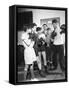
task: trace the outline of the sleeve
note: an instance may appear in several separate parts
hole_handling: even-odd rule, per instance
[[[63,42],[65,45],[65,34],[62,34]]]
[[[45,35],[44,33],[43,37],[44,41],[46,39]]]
[[[65,55],[65,34],[62,34],[63,43],[64,49],[64,57]]]
[[[65,55],[65,34],[63,35],[64,45],[64,57]]]

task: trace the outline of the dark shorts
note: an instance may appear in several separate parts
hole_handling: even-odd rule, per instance
[[[41,52],[46,50],[46,48],[45,44],[39,47],[38,48],[38,52]]]

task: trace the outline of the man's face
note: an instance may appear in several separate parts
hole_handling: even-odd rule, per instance
[[[54,30],[55,29],[57,28],[57,23],[53,23]]]

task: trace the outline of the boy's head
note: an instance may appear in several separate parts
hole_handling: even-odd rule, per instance
[[[42,33],[42,28],[41,27],[37,27],[36,30],[37,33]]]
[[[52,24],[54,28],[55,29],[56,29],[58,25],[58,22],[55,18],[53,21],[52,19]]]
[[[37,23],[32,23],[31,25],[33,33],[34,32],[36,32],[37,25],[35,24]]]
[[[31,33],[31,26],[29,24],[26,24],[26,26],[25,24],[23,28],[24,32]]]
[[[60,26],[61,32],[64,32],[65,33],[66,28],[65,24],[63,24]]]
[[[42,27],[43,25],[43,30],[46,30],[48,28],[47,24],[43,24]]]
[[[31,31],[36,32],[36,27],[38,26],[34,23],[30,23],[32,24],[28,24],[24,25],[23,31],[24,30],[26,32],[32,33],[30,32],[33,32]]]

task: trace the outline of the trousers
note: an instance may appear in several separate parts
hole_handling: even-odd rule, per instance
[[[57,68],[58,62],[59,62],[61,70],[64,71],[65,69],[65,64],[64,53],[64,49],[63,45],[53,45],[53,55],[52,60],[53,58],[53,64],[55,68]]]

